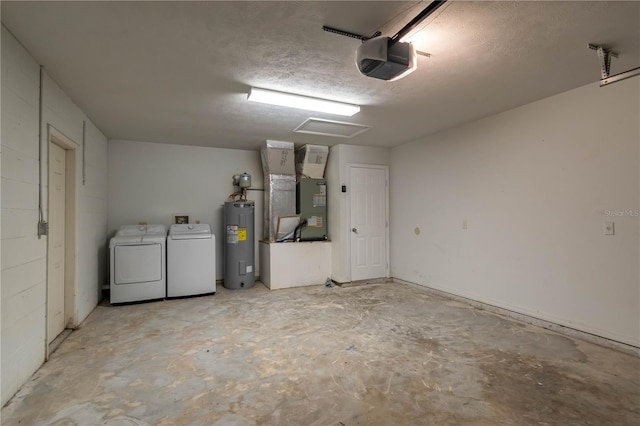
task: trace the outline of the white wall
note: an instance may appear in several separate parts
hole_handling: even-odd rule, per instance
[[[43,362],[45,356],[46,268],[46,237],[37,238],[39,145],[38,134],[39,84],[39,65],[3,27],[2,32],[2,129],[1,186],[2,202],[1,227],[2,249],[1,253],[2,287],[1,374],[2,406]],[[85,186],[82,182],[82,162],[78,160],[76,247],[77,266],[76,270],[75,313],[76,324],[82,321],[96,306],[106,271],[100,259],[105,250],[106,232],[106,139],[55,83],[45,74],[43,84],[43,126],[42,135],[46,147],[47,125],[51,124],[78,144],[78,154],[82,152],[82,130],[83,120],[87,122]],[[45,148],[42,174],[46,185],[47,169]],[[45,185],[43,189],[45,209],[47,204]]]
[[[351,282],[349,242],[350,225],[348,193],[341,193],[341,186],[346,184],[349,191],[349,165],[354,164],[379,165],[389,165],[389,150],[385,148],[348,145],[334,145],[330,149],[325,176],[327,180],[328,202],[328,231],[332,244],[332,280],[339,282]]]
[[[42,136],[46,138],[48,125],[54,127],[75,142],[77,146],[77,182],[76,186],[79,190],[76,210],[77,226],[76,256],[77,260],[76,274],[76,316],[78,324],[88,316],[100,300],[102,284],[107,282],[106,252],[107,248],[107,139],[49,76],[45,74],[43,82],[43,121]],[[85,175],[83,184],[82,165],[83,120],[85,124],[85,138],[84,165]],[[48,172],[44,166],[43,181],[47,185]],[[45,142],[43,154],[47,159],[47,146]],[[47,206],[45,189],[44,205]]]
[[[393,277],[424,285],[640,347],[639,205],[640,193],[639,151],[640,79],[634,78],[602,88],[592,84],[445,132],[391,149],[391,264]],[[615,236],[603,236],[603,222],[615,221]],[[606,217],[616,211],[624,216]],[[415,227],[422,229],[416,236]]]
[[[80,321],[84,320],[93,310],[102,297],[102,285],[108,283],[108,272],[107,253],[108,249],[107,236],[107,152],[108,146],[107,139],[94,124],[86,119],[85,152],[85,184],[80,186],[80,196],[77,251],[78,255],[78,271],[76,275],[79,284],[77,297],[78,317]]]
[[[39,70],[37,64],[2,27],[2,97],[1,101],[2,129],[1,187],[2,203],[1,221],[2,237],[1,267],[2,271],[2,328],[0,338],[2,342],[2,402],[2,406],[44,361],[45,317],[46,239],[38,240],[35,234],[38,215],[38,140]]]
[[[223,279],[223,245],[225,236],[223,226],[223,205],[233,191],[232,176],[246,172],[252,176],[252,188],[263,188],[262,170],[259,151],[235,150],[131,141],[111,140],[109,144],[109,197],[108,220],[109,236],[113,235],[121,225],[142,222],[163,224],[169,228],[173,214],[181,213],[189,214],[191,223],[197,220],[211,225],[216,237],[216,266],[218,279]],[[263,191],[249,191],[248,199],[255,200],[256,274],[259,273],[258,239],[262,235],[263,221]]]

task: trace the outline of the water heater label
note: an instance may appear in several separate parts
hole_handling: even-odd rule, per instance
[[[238,243],[238,236],[239,238],[238,231],[238,225],[227,225],[226,227],[227,239],[227,243],[231,244],[235,244]],[[246,228],[245,230],[245,240],[246,238]]]
[[[247,229],[245,228],[238,228],[237,231],[237,241],[246,241],[247,237]]]

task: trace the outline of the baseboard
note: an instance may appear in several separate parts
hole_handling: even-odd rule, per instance
[[[371,279],[362,280],[347,282],[342,283],[334,281],[335,285],[345,288],[361,286],[373,284],[383,284],[389,282],[393,282],[391,278],[377,278]]]
[[[59,347],[66,338],[73,332],[75,328],[65,328],[48,346],[48,357],[50,357]]]
[[[396,278],[392,278],[393,282],[420,287],[420,288],[439,296],[464,303],[483,310],[494,313],[522,322],[550,330],[567,336],[577,338],[595,344],[620,351],[640,358],[640,347],[635,346],[613,340],[569,327],[507,309],[488,304],[430,287],[426,285],[411,282]]]

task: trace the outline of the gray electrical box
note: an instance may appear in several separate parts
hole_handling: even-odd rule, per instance
[[[301,229],[300,238],[301,241],[319,241],[328,239],[327,230],[327,188],[326,179],[301,178],[296,186],[296,213],[300,215],[301,221],[306,221],[306,225]]]
[[[230,289],[250,288],[255,284],[255,233],[254,226],[255,206],[253,201],[230,201],[225,203],[224,208],[225,236],[225,252],[224,287]]]

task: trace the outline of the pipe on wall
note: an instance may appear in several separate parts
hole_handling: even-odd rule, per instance
[[[43,189],[42,191],[43,183],[42,175],[43,167],[42,165],[43,157],[42,124],[43,120],[43,77],[44,67],[40,64],[39,77],[39,94],[38,117],[38,132],[39,156],[38,160],[39,168],[38,203],[38,213],[39,217],[37,227],[37,231],[38,239],[47,234],[47,224],[44,219],[43,210]]]

